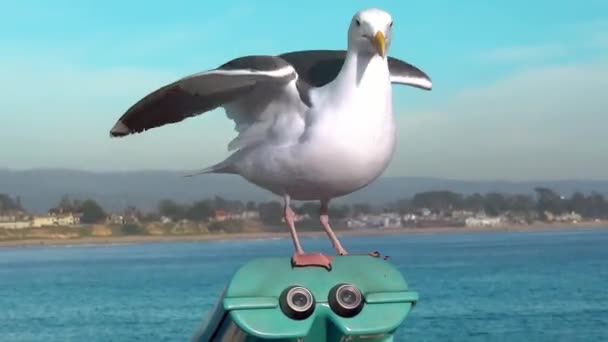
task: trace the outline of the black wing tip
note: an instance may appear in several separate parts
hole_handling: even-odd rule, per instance
[[[423,80],[427,81],[426,82],[426,83],[423,87],[423,89],[430,91],[433,89],[433,82],[431,78],[428,74],[423,71],[419,69],[422,75]]]
[[[122,137],[126,136],[132,133],[130,129],[120,120],[119,120],[110,131],[109,135],[110,135],[111,138],[115,138]]]
[[[419,68],[412,65],[412,67],[415,71],[413,77],[417,80],[412,85],[418,88],[423,90],[430,91],[433,89],[433,82],[431,78],[423,71]]]

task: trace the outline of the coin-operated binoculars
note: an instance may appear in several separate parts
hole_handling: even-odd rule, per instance
[[[376,257],[364,255],[334,257],[330,271],[320,267],[292,267],[290,258],[263,258],[252,260],[236,271],[212,310],[192,339],[197,342],[226,341],[234,342],[245,341],[275,341],[279,342],[294,341],[393,341],[394,334],[418,300],[417,293],[409,290],[404,278],[390,262]]]

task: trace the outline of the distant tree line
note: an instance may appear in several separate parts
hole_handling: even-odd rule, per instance
[[[86,224],[90,224],[102,222],[107,218],[107,214],[103,208],[93,199],[87,199],[83,201],[76,199],[72,200],[68,195],[64,195],[57,206],[49,210],[50,213],[58,214],[65,213],[81,214],[80,222]]]
[[[21,203],[20,197],[18,196],[13,199],[12,197],[6,194],[1,194],[0,192],[0,214],[2,214],[14,212],[24,211],[24,210]]]
[[[214,199],[208,199],[196,201],[190,204],[181,204],[169,199],[164,199],[159,202],[157,210],[157,215],[167,217],[173,220],[187,219],[193,221],[207,221],[215,215],[216,210],[221,210],[230,213],[240,213],[244,211],[257,211],[262,222],[266,224],[280,224],[283,216],[283,205],[278,201],[271,201],[258,203],[251,201],[245,203],[238,200],[227,200],[217,195]],[[294,207],[297,214],[304,215],[308,214],[310,217],[319,216],[319,205],[314,203],[303,203],[302,205]],[[349,210],[348,206],[332,206],[329,214],[336,218],[343,218],[348,214]]]
[[[539,187],[534,189],[534,194],[508,194],[493,192],[482,194],[476,193],[466,195],[449,191],[432,191],[417,193],[413,197],[392,202],[382,206],[375,206],[368,203],[359,203],[351,205],[330,205],[330,217],[334,220],[362,214],[372,214],[387,211],[393,211],[403,214],[416,212],[422,209],[428,209],[435,213],[448,213],[458,210],[477,212],[483,211],[491,217],[507,213],[526,214],[533,214],[542,219],[547,212],[557,215],[573,211],[587,219],[608,218],[608,203],[603,195],[595,192],[588,194],[577,192],[568,197],[562,196],[550,189]],[[163,216],[176,221],[185,219],[196,222],[209,222],[215,215],[216,211],[220,210],[230,213],[240,213],[246,210],[258,212],[262,223],[269,225],[278,225],[282,223],[283,205],[278,200],[258,203],[251,201],[230,200],[217,196],[211,199],[198,200],[191,203],[180,203],[170,199],[160,199],[156,209],[145,214],[133,206],[127,207],[122,214],[132,216],[143,222],[158,221]],[[80,200],[64,195],[56,206],[50,209],[50,213],[80,213],[82,223],[98,223],[106,220],[108,213],[93,199]],[[0,194],[0,214],[9,212],[24,211],[19,197],[13,198],[5,194]],[[300,215],[308,216],[312,220],[317,220],[319,213],[319,202],[305,202],[294,206],[294,211]]]
[[[482,194],[477,193],[466,195],[449,191],[432,191],[417,193],[413,197],[396,201],[383,206],[377,206],[367,203],[358,203],[351,205],[330,205],[330,217],[334,220],[364,214],[376,214],[388,211],[398,212],[402,214],[413,213],[423,209],[428,209],[435,213],[448,213],[458,210],[477,212],[484,212],[490,216],[496,216],[507,213],[526,215],[532,214],[541,219],[545,218],[545,212],[549,212],[555,215],[573,211],[588,219],[597,218],[608,218],[608,203],[602,194],[593,192],[587,195],[577,192],[568,197],[561,196],[552,190],[538,187],[534,189],[536,194],[508,194],[493,192]],[[281,224],[283,212],[283,204],[278,201],[259,202],[244,202],[237,200],[228,200],[217,195],[215,198],[196,201],[192,203],[178,203],[169,199],[160,200],[156,212],[140,217],[144,220],[157,220],[162,216],[177,220],[185,219],[198,222],[207,222],[215,215],[215,210],[221,210],[230,213],[239,213],[245,210],[257,211],[263,224],[276,225]],[[297,214],[309,217],[312,220],[317,220],[319,213],[319,204],[315,202],[305,202],[294,206],[294,210]]]
[[[466,195],[448,191],[432,191],[415,194],[411,199],[400,200],[392,205],[392,209],[402,213],[408,213],[425,208],[437,213],[458,210],[463,210],[477,212],[483,211],[490,216],[496,216],[506,213],[536,213],[541,218],[545,218],[545,213],[548,212],[557,215],[571,212],[575,212],[586,218],[608,218],[608,203],[603,195],[593,192],[587,195],[577,192],[568,197],[561,196],[549,188],[536,187],[535,195],[519,194],[506,194],[494,192],[483,194],[478,193]]]

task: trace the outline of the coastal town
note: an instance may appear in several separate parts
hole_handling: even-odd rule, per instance
[[[443,213],[435,213],[426,207],[414,213],[401,214],[397,212],[369,213],[357,215],[353,217],[342,218],[338,221],[349,228],[390,228],[429,227],[489,227],[510,224],[525,224],[529,222],[522,216],[514,216],[506,214],[495,216],[489,216],[484,212],[475,212],[463,210],[459,210]],[[81,221],[82,213],[74,212],[59,213],[51,212],[41,215],[22,212],[0,214],[0,228],[11,229],[38,228],[45,227],[62,226],[66,227],[84,225]],[[254,220],[259,218],[259,212],[255,210],[232,213],[221,210],[215,210],[208,222],[222,222],[228,220]],[[105,220],[105,224],[114,224],[118,225],[132,223],[139,224],[143,223],[138,217],[127,213],[114,213],[108,215]],[[557,215],[547,212],[547,222],[568,222],[577,223],[583,220],[582,216],[574,211]],[[173,222],[172,218],[162,215],[157,222],[168,224]],[[296,221],[300,221],[312,219],[309,214],[298,215]],[[189,219],[181,219],[180,222],[187,223]]]
[[[410,198],[379,206],[364,203],[349,205],[337,205],[330,207],[330,217],[335,228],[357,230],[444,227],[462,227],[477,228],[536,224],[540,222],[549,223],[576,223],[602,220],[608,216],[608,204],[601,194],[593,193],[589,194],[575,193],[567,197],[558,194],[549,189],[535,188],[535,195],[512,195],[495,193],[463,195],[447,191],[435,191],[419,193]],[[107,213],[98,203],[91,199],[83,201],[73,200],[67,195],[60,199],[58,205],[43,213],[29,213],[23,207],[19,198],[0,194],[0,231],[4,231],[4,237],[20,236],[14,233],[19,230],[59,227],[67,228],[108,227],[119,230],[123,235],[170,234],[235,233],[251,231],[281,231],[283,207],[279,202],[258,203],[224,199],[218,196],[188,204],[182,204],[166,199],[160,201],[154,210],[141,211],[131,205],[120,212]],[[297,214],[296,220],[300,228],[306,230],[315,226],[318,215],[318,205],[314,203],[304,203],[294,208]]]

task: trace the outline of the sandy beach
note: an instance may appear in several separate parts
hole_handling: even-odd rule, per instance
[[[20,239],[0,241],[0,247],[38,246],[45,245],[104,244],[139,243],[182,241],[208,241],[258,239],[289,238],[289,233],[256,232],[256,233],[209,234],[187,235],[172,235],[152,236],[144,235],[70,238]],[[429,234],[479,232],[530,231],[561,229],[594,228],[608,229],[608,221],[594,221],[592,222],[570,223],[539,223],[528,225],[515,225],[491,227],[441,227],[407,228],[363,229],[355,229],[341,230],[336,232],[338,236],[363,236],[386,235],[419,234]],[[321,229],[317,232],[300,232],[299,237],[324,237],[325,233]]]

